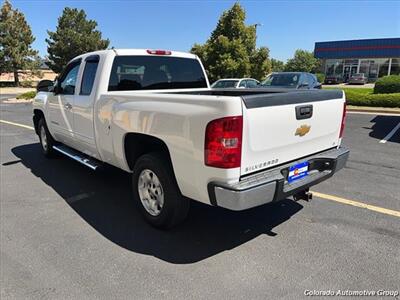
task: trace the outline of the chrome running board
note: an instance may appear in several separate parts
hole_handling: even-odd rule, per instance
[[[85,154],[79,152],[67,146],[63,145],[56,145],[58,146],[53,146],[53,149],[76,161],[90,168],[90,169],[95,170],[100,167],[101,163],[98,161],[85,155]]]

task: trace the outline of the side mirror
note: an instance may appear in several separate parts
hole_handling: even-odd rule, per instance
[[[63,92],[61,93],[68,95],[73,95],[75,91],[75,86],[70,85],[66,85],[64,88],[58,87],[59,93]]]
[[[45,92],[49,92],[51,87],[53,86],[54,82],[50,80],[41,80],[37,85],[36,89],[38,93],[39,92],[41,91]]]
[[[61,93],[62,92],[62,88],[57,84],[55,85],[54,86],[52,92],[56,95]]]

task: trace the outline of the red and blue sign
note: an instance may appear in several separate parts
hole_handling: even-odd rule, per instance
[[[326,59],[341,58],[383,58],[400,57],[400,38],[385,38],[383,39],[375,39],[353,40],[341,41],[319,42],[315,43],[314,54],[316,58]]]

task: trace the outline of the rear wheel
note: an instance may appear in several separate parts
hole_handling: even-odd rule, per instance
[[[135,165],[132,180],[135,202],[139,210],[148,223],[155,227],[164,229],[174,227],[184,220],[188,212],[189,206],[189,200],[182,196],[177,185],[173,172],[167,159],[159,153],[151,153],[143,155],[139,158]]]
[[[55,142],[50,133],[48,129],[45,121],[43,117],[42,119],[39,120],[38,127],[38,133],[42,150],[42,153],[47,157],[53,157],[55,154],[55,150],[54,152],[53,146]]]

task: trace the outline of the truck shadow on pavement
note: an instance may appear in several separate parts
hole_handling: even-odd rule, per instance
[[[288,199],[280,202],[241,212],[235,212],[198,203],[193,201],[188,218],[182,225],[169,231],[161,231],[153,228],[142,219],[135,207],[131,195],[129,174],[114,168],[101,172],[94,172],[65,157],[61,157],[53,159],[45,159],[41,153],[40,144],[28,144],[13,148],[12,151],[31,172],[58,193],[69,205],[78,214],[99,233],[114,243],[124,248],[135,252],[154,256],[169,263],[182,264],[193,263],[207,258],[245,243],[260,235],[265,234],[272,237],[276,235],[272,229],[284,222],[303,208],[300,204]]]
[[[387,136],[396,126],[396,125],[400,123],[400,116],[379,115],[375,117],[369,122],[374,123],[371,127],[372,128],[365,128],[368,129],[372,129],[372,130],[369,134],[370,137],[375,138],[381,140]],[[388,141],[393,142],[400,143],[400,130],[398,130]]]

